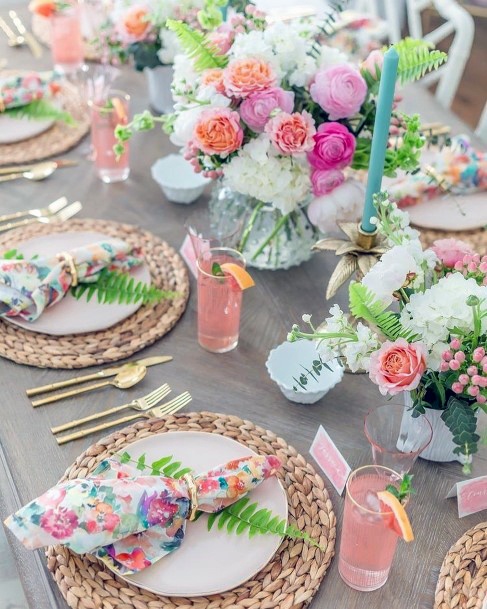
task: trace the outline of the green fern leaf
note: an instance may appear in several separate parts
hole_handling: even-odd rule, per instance
[[[232,515],[228,512],[223,511],[220,516],[218,520],[218,529],[220,530],[224,527],[227,520],[231,519]]]
[[[219,516],[219,515],[218,511],[217,513],[211,513],[209,514],[207,524],[208,530],[212,530],[211,529]],[[238,521],[235,521],[235,525],[237,522]]]
[[[20,107],[7,109],[2,114],[11,118],[26,118],[39,121],[48,120],[62,121],[71,126],[77,125],[72,116],[67,112],[57,108],[45,99],[39,99]]]
[[[228,64],[228,59],[226,56],[219,54],[219,50],[215,45],[211,43],[206,35],[194,29],[182,22],[170,19],[166,21],[166,27],[177,34],[181,46],[190,59],[192,59],[194,67],[197,71],[201,71],[212,68],[223,68]]]
[[[419,40],[408,37],[393,45],[399,55],[399,61],[397,77],[401,84],[418,80],[426,75],[425,74],[433,70],[437,70],[441,65],[447,61],[448,57],[446,53],[432,48],[432,44],[423,40]]]
[[[151,475],[159,475],[162,470],[167,464],[171,462],[172,458],[172,456],[168,456],[160,459],[156,461],[151,464]],[[125,456],[129,453],[124,453]]]

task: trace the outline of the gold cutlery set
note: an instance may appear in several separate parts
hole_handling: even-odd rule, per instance
[[[18,15],[15,10],[10,10],[8,14],[14,28],[17,31],[15,32],[6,20],[0,17],[0,28],[7,38],[9,47],[17,47],[26,44],[35,58],[40,58],[43,53],[42,47],[32,33],[27,29]]]
[[[81,211],[83,205],[78,201],[68,204],[67,197],[62,197],[43,208],[35,209],[12,213],[0,216],[0,233],[16,228],[35,223],[51,224],[67,221]]]
[[[33,181],[40,181],[45,179],[54,173],[59,168],[75,166],[78,165],[76,161],[60,159],[60,160],[38,162],[24,165],[16,165],[5,167],[0,167],[0,182],[4,182],[24,178]]]
[[[120,406],[115,407],[75,420],[51,428],[52,433],[56,434],[121,411],[127,409],[134,409],[137,413],[68,434],[56,438],[59,445],[84,437],[93,433],[141,418],[157,418],[175,413],[191,402],[192,398],[187,391],[159,406],[158,405],[171,391],[169,384],[164,384],[147,395]],[[113,380],[105,380],[79,388],[32,401],[33,408],[111,385],[121,389],[132,387],[145,377],[148,367],[172,361],[172,356],[155,356],[98,371],[98,372],[26,390],[27,395],[31,397],[80,384],[94,380],[114,377]]]

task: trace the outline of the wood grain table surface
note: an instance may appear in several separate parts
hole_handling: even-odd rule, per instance
[[[298,322],[305,311],[323,317],[330,305],[324,298],[325,285],[336,260],[333,255],[317,255],[301,267],[278,272],[254,272],[257,287],[245,293],[239,347],[225,355],[208,354],[198,346],[196,336],[196,296],[194,286],[186,313],[171,333],[138,355],[172,354],[174,362],[151,369],[142,383],[124,393],[113,388],[33,410],[25,393],[26,388],[69,378],[73,372],[32,368],[0,360],[0,514],[2,518],[55,484],[65,470],[86,447],[101,437],[102,433],[59,447],[50,432],[50,427],[125,402],[169,381],[175,394],[187,389],[194,395],[190,410],[208,410],[239,415],[276,432],[311,460],[308,451],[318,426],[323,424],[353,468],[371,461],[371,452],[362,430],[365,413],[385,401],[365,375],[345,375],[344,380],[316,405],[302,406],[287,401],[269,378],[264,364],[271,349],[284,340],[292,324]],[[459,519],[455,500],[444,498],[454,483],[462,479],[460,464],[437,464],[419,460],[414,469],[417,493],[411,503],[410,513],[417,540],[410,544],[399,543],[389,581],[380,591],[361,594],[347,587],[338,575],[336,556],[311,606],[315,609],[431,609],[439,568],[448,549],[468,528],[486,519],[486,512]],[[84,202],[81,217],[123,221],[148,229],[178,249],[184,237],[183,222],[204,200],[190,207],[168,203],[149,173],[154,160],[174,149],[161,132],[137,136],[132,143],[130,180],[122,184],[104,185],[96,176],[88,157],[88,140],[63,157],[79,160],[79,166],[58,171],[45,182],[31,183],[25,180],[0,185],[0,212],[5,213],[44,205],[62,195]],[[29,552],[8,535],[30,609],[63,609],[67,607],[45,566],[43,552]],[[452,114],[439,108],[431,96],[417,85],[407,91],[404,107],[420,113],[427,120],[451,123],[455,132],[469,132]],[[144,75],[125,67],[116,86],[131,94],[134,112],[146,108]],[[49,68],[49,52],[36,62],[27,49],[10,49],[0,40],[0,57],[8,58],[8,68]],[[487,474],[487,450],[483,446],[475,459],[474,476]],[[327,484],[338,519],[338,537],[341,529],[343,499]],[[336,299],[342,305],[346,304],[346,290],[342,290]]]

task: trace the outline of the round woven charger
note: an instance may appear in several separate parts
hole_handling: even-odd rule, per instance
[[[302,455],[275,434],[238,417],[206,412],[183,414],[141,422],[114,433],[87,449],[65,473],[62,480],[87,477],[101,460],[125,448],[132,442],[156,434],[172,431],[198,431],[227,436],[261,454],[278,456],[284,465],[278,475],[287,493],[290,522],[316,539],[324,549],[323,551],[300,540],[285,539],[271,561],[254,577],[241,586],[225,593],[204,597],[185,598],[181,597],[162,597],[143,590],[119,578],[93,556],[76,554],[62,546],[49,547],[46,552],[48,567],[68,604],[73,609],[281,609],[299,609],[309,604],[324,577],[334,552],[336,521],[331,502],[323,481]]]
[[[76,123],[73,127],[61,121],[57,121],[49,129],[35,137],[11,144],[0,144],[0,165],[19,163],[27,163],[44,159],[64,152],[75,146],[88,132],[90,128],[90,119],[87,106],[79,92],[72,84],[65,82],[57,97],[62,105],[63,109],[70,113]]]
[[[121,360],[150,345],[170,331],[184,312],[189,295],[189,281],[185,265],[176,251],[166,243],[149,232],[130,225],[101,220],[75,219],[66,224],[52,225],[35,224],[11,231],[0,237],[0,251],[8,250],[31,238],[49,234],[84,231],[99,232],[105,235],[122,239],[133,246],[141,247],[154,285],[160,289],[176,291],[180,296],[172,300],[164,300],[154,305],[143,305],[131,316],[106,330],[83,334],[56,337],[27,331],[0,320],[0,355],[16,362],[41,367],[66,369],[86,367]]]
[[[51,36],[49,19],[37,14],[33,14],[31,23],[32,31],[37,38],[47,47],[51,46],[50,42]],[[87,61],[100,61],[100,56],[99,50],[97,47],[96,43],[85,39],[84,44],[85,49],[84,56]]]
[[[485,600],[487,596],[487,521],[468,530],[449,550],[442,565],[435,595],[435,609],[483,609]]]
[[[416,226],[415,228],[420,231],[420,238],[424,247],[430,247],[435,240],[450,238],[461,240],[471,245],[472,248],[477,252],[482,255],[487,253],[487,230],[481,228],[469,231],[458,231],[452,232],[429,229],[425,229]]]

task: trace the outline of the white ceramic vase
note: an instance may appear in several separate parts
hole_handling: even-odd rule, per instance
[[[147,78],[149,99],[150,106],[159,113],[164,114],[168,114],[174,112],[174,103],[171,90],[171,85],[173,78],[174,71],[172,65],[163,65],[152,68],[143,68]]]

